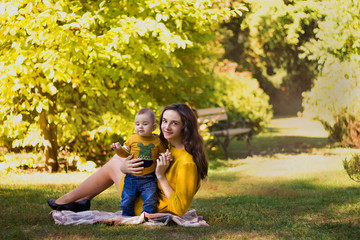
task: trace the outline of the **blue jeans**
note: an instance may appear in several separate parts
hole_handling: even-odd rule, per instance
[[[157,179],[154,172],[153,174],[149,174],[144,176],[135,176],[130,174],[126,174],[124,181],[124,185],[122,193],[121,208],[123,212],[122,215],[125,216],[134,216],[134,204],[137,197],[141,194],[143,201],[143,211],[150,213],[155,213],[157,208]]]

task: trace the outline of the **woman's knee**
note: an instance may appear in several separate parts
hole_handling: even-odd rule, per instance
[[[123,175],[123,174],[120,169],[121,165],[121,163],[119,159],[112,157],[102,168],[103,172],[104,170],[114,182],[120,181]]]

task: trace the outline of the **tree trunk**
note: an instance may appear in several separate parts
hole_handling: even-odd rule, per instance
[[[57,172],[59,169],[59,165],[57,155],[58,148],[57,137],[57,127],[55,123],[54,122],[48,123],[47,118],[47,112],[43,109],[39,116],[39,122],[42,133],[44,137],[45,143],[44,142],[45,148],[45,154],[46,158],[45,167],[46,171],[51,172]],[[49,106],[49,114],[54,115],[55,115],[56,109],[56,95],[50,97],[50,99],[53,104]]]

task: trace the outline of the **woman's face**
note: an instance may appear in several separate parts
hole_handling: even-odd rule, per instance
[[[175,111],[173,110],[166,110],[163,114],[163,116],[161,124],[161,129],[166,140],[167,139],[171,144],[177,143],[181,143],[182,138],[181,133],[183,125],[180,115]]]

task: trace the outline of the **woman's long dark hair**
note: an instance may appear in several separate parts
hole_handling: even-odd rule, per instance
[[[201,179],[205,179],[207,177],[208,169],[208,160],[205,149],[203,139],[200,134],[198,126],[197,119],[193,111],[185,104],[181,103],[176,103],[178,104],[169,105],[165,107],[161,115],[160,120],[160,139],[167,144],[169,143],[164,137],[163,133],[161,129],[162,121],[164,112],[168,110],[172,110],[177,112],[180,116],[183,124],[182,131],[181,129],[182,142],[185,146],[185,150],[193,156],[196,166],[197,164],[198,173]]]

